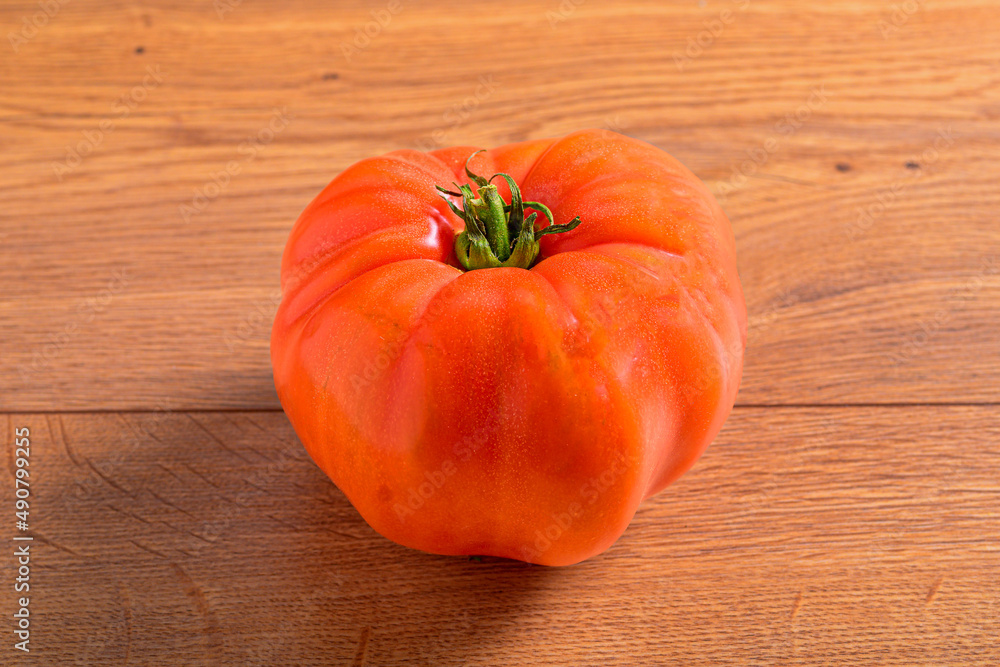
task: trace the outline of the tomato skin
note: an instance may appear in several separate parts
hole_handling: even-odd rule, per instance
[[[736,269],[735,244],[727,218],[704,185],[680,163],[649,144],[606,131],[585,130],[560,139],[517,143],[477,155],[470,164],[479,174],[510,173],[526,199],[549,205],[558,225],[580,215],[584,222],[571,232],[541,237],[541,259],[531,269],[497,268],[463,271],[456,262],[453,240],[464,227],[433,187],[468,182],[463,168],[474,147],[455,147],[429,153],[401,151],[363,161],[344,171],[304,210],[291,233],[282,262],[283,298],[273,326],[271,349],[276,387],[284,409],[307,450],[375,530],[401,544],[437,554],[501,556],[547,565],[569,565],[607,550],[624,531],[641,501],[675,480],[694,463],[720,429],[736,398],[746,338],[746,309]]]

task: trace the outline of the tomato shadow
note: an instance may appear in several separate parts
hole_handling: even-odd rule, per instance
[[[103,611],[116,614],[120,589],[134,592],[131,608],[145,610],[136,628],[116,629],[106,644],[124,652],[130,640],[149,647],[184,646],[182,664],[463,664],[493,664],[500,645],[519,644],[543,625],[549,609],[567,594],[558,592],[578,568],[548,568],[502,559],[435,556],[400,546],[375,533],[309,457],[281,412],[187,413],[164,411],[119,417],[69,416],[61,420],[26,422],[46,445],[36,458],[43,470],[57,457],[73,472],[43,484],[39,502],[52,526],[47,539],[61,547],[60,588],[87,579],[91,596],[107,598]],[[77,629],[77,620],[66,617],[60,621]]]
[[[544,619],[557,591],[570,580],[585,576],[580,567],[553,568],[493,557],[457,557],[428,554],[403,547],[383,538],[368,526],[344,496],[317,470],[317,477],[309,476],[312,500],[299,506],[299,515],[290,520],[314,527],[297,541],[316,555],[307,567],[298,570],[297,588],[312,592],[299,614],[322,627],[335,640],[325,647],[340,658],[354,660],[354,664],[390,664],[403,663],[480,665],[493,664],[500,647],[511,643],[522,644],[531,633],[544,632]],[[322,647],[314,646],[302,653],[303,660]]]

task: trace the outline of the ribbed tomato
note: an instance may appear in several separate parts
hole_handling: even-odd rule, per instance
[[[726,216],[702,182],[670,155],[644,142],[606,131],[586,130],[562,138],[522,142],[483,152],[467,146],[425,153],[405,149],[360,162],[338,175],[299,216],[286,247],[282,265],[282,301],[273,327],[271,351],[276,387],[283,407],[309,453],[376,531],[400,544],[438,554],[494,555],[549,565],[573,564],[608,549],[625,530],[641,501],[663,489],[694,463],[723,425],[737,394],[746,337],[746,309],[736,267],[734,238]]]

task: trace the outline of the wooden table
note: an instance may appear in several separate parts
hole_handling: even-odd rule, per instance
[[[3,663],[50,665],[310,665],[999,664],[1000,656],[1000,21],[988,0],[800,3],[789,0],[469,2],[262,0],[5,0],[0,7],[6,40],[0,58],[0,285],[0,388],[9,474],[4,474]],[[283,243],[298,212],[334,175],[361,158],[403,147],[499,143],[558,135],[591,125],[645,139],[679,157],[716,192],[733,221],[750,317],[750,339],[739,402],[720,437],[688,475],[641,508],[627,533],[609,552],[575,567],[550,569],[515,562],[438,557],[401,548],[374,533],[305,454],[277,402],[267,355]],[[15,535],[31,535],[30,654],[14,649]],[[30,531],[15,530],[14,430],[30,428]]]

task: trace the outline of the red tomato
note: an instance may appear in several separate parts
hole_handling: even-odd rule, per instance
[[[291,233],[282,262],[283,298],[273,327],[271,351],[276,387],[284,409],[307,450],[375,530],[400,544],[438,554],[493,555],[549,565],[569,565],[605,551],[624,532],[640,502],[674,481],[695,462],[720,429],[734,402],[741,374],[747,322],[730,223],[704,184],[674,158],[647,143],[606,131],[588,130],[560,138],[517,143],[477,154],[471,146],[424,153],[405,149],[358,162],[334,179],[303,212]],[[464,171],[469,155],[471,173],[508,173],[515,187],[499,176],[493,189]],[[507,206],[516,195],[533,204]]]

